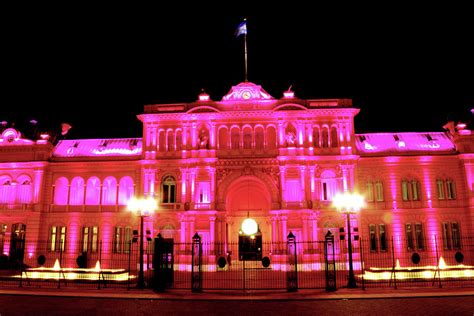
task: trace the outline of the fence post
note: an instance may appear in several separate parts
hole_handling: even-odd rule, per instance
[[[131,261],[132,245],[132,241],[130,238],[129,242],[128,257],[128,275],[127,290],[130,290],[130,283],[131,265]]]
[[[436,235],[433,235],[435,246],[436,253],[436,257],[437,263],[434,277],[433,284],[434,285],[436,278],[436,273],[438,273],[439,287],[440,288],[442,288],[442,286],[440,272],[439,263],[440,265],[439,259],[439,255],[438,251],[437,240]]]
[[[396,267],[394,253],[394,246],[393,235],[391,238],[391,242],[392,264],[392,268],[391,279],[393,275],[394,285],[394,289],[397,289],[396,272]],[[390,281],[391,283],[391,280]]]
[[[192,281],[191,288],[192,292],[202,292],[202,276],[201,272],[202,260],[202,251],[201,238],[196,231],[192,239],[192,268],[191,283]]]
[[[364,276],[365,272],[365,264],[363,254],[363,238],[361,238],[359,239],[360,255],[361,273],[362,277],[362,290],[365,290],[365,280]]]
[[[102,255],[102,240],[100,240],[99,243],[99,264],[101,270],[102,267],[102,259],[101,261]],[[99,291],[101,289],[100,284],[100,280],[101,272],[100,269],[97,273],[98,273],[98,287]],[[105,283],[105,280],[104,281]]]
[[[334,236],[329,230],[325,236],[324,250],[325,258],[325,265],[326,287],[326,291],[337,291],[336,280],[336,266],[335,261],[334,240]]]
[[[60,267],[58,273],[58,290],[60,287],[60,282],[62,270],[62,254],[63,242],[64,241],[60,240],[59,245],[60,255],[59,259],[59,263]]]
[[[287,254],[288,258],[289,268],[287,275],[287,292],[295,292],[298,290],[297,267],[297,260],[296,243],[296,239],[293,233],[291,231],[287,237]]]

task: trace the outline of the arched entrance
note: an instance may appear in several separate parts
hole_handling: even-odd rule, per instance
[[[233,243],[238,241],[239,232],[242,222],[248,217],[255,219],[262,234],[262,238],[265,243],[271,241],[271,226],[268,222],[268,216],[271,205],[271,194],[264,182],[255,176],[242,176],[233,181],[227,189],[226,198],[226,216],[228,216],[227,226],[226,230],[227,234],[227,241]]]

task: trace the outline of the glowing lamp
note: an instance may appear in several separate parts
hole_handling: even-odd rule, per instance
[[[201,92],[203,93],[199,94],[198,99],[200,101],[208,101],[210,100],[210,96],[203,91]]]
[[[258,231],[258,226],[257,222],[254,219],[250,218],[246,218],[242,223],[242,224],[241,228],[244,234],[249,235],[253,235],[257,233]]]
[[[287,90],[289,91],[284,91],[283,96],[284,94],[284,98],[290,99],[294,98],[294,91]]]

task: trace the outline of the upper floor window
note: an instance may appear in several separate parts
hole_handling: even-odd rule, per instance
[[[54,187],[54,204],[59,205],[66,205],[68,202],[68,187],[69,183],[67,179],[64,177],[59,177],[61,178],[56,179]]]
[[[375,184],[375,195],[376,201],[384,201],[383,186],[382,182],[378,181]]]
[[[367,182],[366,189],[366,200],[370,202],[374,201],[374,187],[372,182]]]
[[[333,197],[335,194],[337,190],[337,186],[336,177],[335,173],[331,170],[325,170],[321,175],[321,200],[326,201],[332,201]]]
[[[436,181],[437,187],[438,199],[441,200],[447,199],[450,200],[456,199],[456,190],[454,181],[450,179],[445,180],[445,181],[441,179],[437,179]]]
[[[420,183],[416,180],[410,180],[412,181],[406,180],[402,180],[402,197],[403,201],[407,201],[411,200],[415,201],[419,201],[421,196],[421,188]]]
[[[128,201],[134,196],[134,184],[132,178],[128,176],[127,176],[120,178],[119,187],[119,192],[118,201],[119,205],[127,205]]]
[[[171,176],[166,176],[163,181],[162,186],[162,203],[176,203],[176,184],[175,179]]]

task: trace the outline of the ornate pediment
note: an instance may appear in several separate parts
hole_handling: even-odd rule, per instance
[[[222,101],[240,101],[261,100],[273,100],[274,98],[269,94],[259,85],[249,82],[244,82],[232,87],[230,91],[223,97]]]

